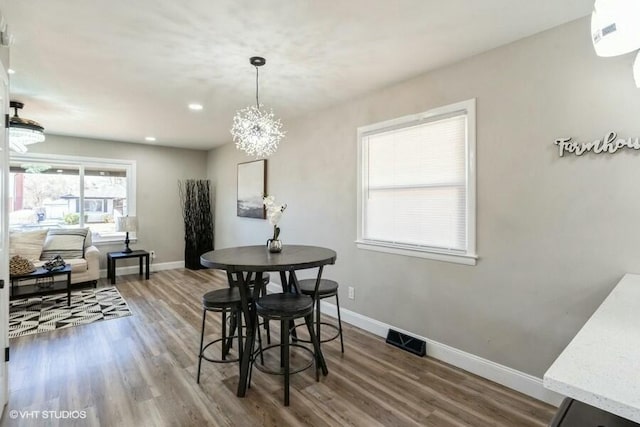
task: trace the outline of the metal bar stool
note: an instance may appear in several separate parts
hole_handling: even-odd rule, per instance
[[[266,288],[270,281],[270,277],[269,273],[263,273],[260,290],[260,295],[263,296],[267,294],[267,290]],[[227,274],[229,286],[236,289],[238,285],[238,278],[233,276],[233,274],[228,272]],[[267,344],[271,344],[271,340],[269,324],[266,319],[261,325],[262,325],[267,335]],[[231,334],[234,334],[237,326],[236,316],[232,316],[229,320]],[[249,288],[252,290],[256,283],[255,278],[251,279],[249,276]],[[232,348],[232,341],[233,337],[228,337],[228,348]],[[262,347],[261,335],[258,333],[259,346]]]
[[[270,282],[270,273],[263,273],[262,279],[261,281],[260,296],[264,296],[267,295],[267,287]],[[269,322],[265,319],[262,325],[267,335],[267,344],[271,343],[270,331]],[[255,284],[255,278],[249,282],[249,287],[252,288]]]
[[[304,279],[299,281],[299,289],[301,294],[311,296],[314,300],[316,307],[315,311],[316,317],[314,324],[316,328],[316,334],[321,343],[331,341],[340,338],[341,352],[344,353],[343,337],[342,330],[338,290],[338,282],[327,279],[321,279],[320,283],[317,290],[317,298],[316,295],[316,279]],[[320,316],[320,299],[335,297],[338,317],[338,325],[321,321]],[[329,338],[321,340],[321,330],[320,325],[324,325],[332,328],[336,330],[336,334]],[[311,341],[295,338],[299,341],[307,343]],[[292,328],[292,332],[298,327],[304,325],[300,324]]]
[[[202,359],[215,363],[225,363],[238,362],[242,356],[243,343],[242,328],[242,312],[240,294],[238,288],[226,288],[208,292],[203,296],[202,301],[203,312],[198,366],[197,377],[197,383],[199,384],[201,369]],[[206,319],[206,315],[208,311],[222,313],[222,336],[204,345],[204,340]],[[219,342],[222,343],[221,359],[216,359],[204,355],[205,349]],[[231,314],[238,321],[238,330],[237,335],[227,336],[227,314]],[[234,338],[238,338],[239,357],[232,359],[227,359],[231,341]]]
[[[315,361],[316,373],[316,381],[319,381],[319,360],[320,344],[315,335],[313,328],[313,318],[314,300],[309,296],[296,293],[285,292],[265,295],[257,299],[255,305],[257,315],[266,321],[278,319],[281,323],[281,339],[279,344],[269,345],[259,350],[253,355],[249,377],[249,388],[251,383],[251,371],[256,360],[256,354],[261,354],[272,348],[280,348],[281,362],[281,370],[270,370],[260,364],[256,365],[257,369],[269,374],[284,375],[284,405],[289,407],[290,397],[289,387],[290,375],[300,372],[312,366]],[[304,318],[313,347],[313,351],[305,346],[295,343],[290,343],[289,325],[294,319]],[[311,361],[306,365],[292,371],[290,364],[290,347],[295,347],[303,349],[313,356]],[[296,283],[295,273],[291,271],[289,289]],[[319,278],[323,270],[320,266]]]

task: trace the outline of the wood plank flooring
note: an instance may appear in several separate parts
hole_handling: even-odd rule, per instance
[[[245,398],[236,398],[238,371],[236,364],[213,364],[203,361],[201,383],[196,385],[197,355],[201,317],[200,298],[208,290],[226,286],[226,277],[215,271],[178,269],[153,273],[148,282],[135,275],[118,277],[117,287],[130,306],[133,316],[18,338],[11,340],[10,399],[0,425],[43,426],[364,426],[545,426],[553,416],[555,408],[431,358],[420,358],[388,345],[380,338],[348,325],[344,327],[345,355],[341,354],[338,340],[322,345],[330,373],[316,383],[312,368],[291,377],[291,407],[283,407],[282,378],[254,370],[252,385]],[[86,411],[85,419],[10,419],[10,410],[29,411]],[[220,329],[220,315],[209,314],[207,325],[210,340]],[[272,322],[272,338],[280,337],[276,322]],[[304,355],[296,353],[291,360],[300,362]]]

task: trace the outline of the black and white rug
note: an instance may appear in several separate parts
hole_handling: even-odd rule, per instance
[[[115,287],[71,291],[71,305],[67,307],[67,297],[66,293],[17,299],[10,302],[9,338],[12,338],[86,324],[98,321],[118,318],[128,316],[132,314],[126,302]]]

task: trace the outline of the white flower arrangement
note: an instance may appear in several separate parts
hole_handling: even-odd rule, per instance
[[[269,222],[274,228],[274,233],[273,240],[277,240],[280,233],[280,229],[277,225],[281,219],[283,213],[287,206],[287,204],[277,204],[275,200],[274,196],[267,196],[263,198],[263,203],[266,209],[267,213],[267,218]]]

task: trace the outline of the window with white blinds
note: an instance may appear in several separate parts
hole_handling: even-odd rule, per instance
[[[475,100],[470,100],[411,116],[359,129],[360,165],[358,247],[471,264],[475,264]]]

